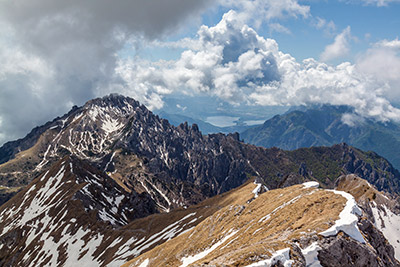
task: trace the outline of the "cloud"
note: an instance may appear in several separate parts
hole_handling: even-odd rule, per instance
[[[274,31],[280,33],[291,34],[291,31],[287,28],[279,23],[272,23],[268,25],[272,33]]]
[[[236,104],[247,100],[247,94],[254,86],[280,79],[274,53],[278,53],[278,46],[274,40],[262,38],[251,28],[240,21],[236,12],[231,10],[225,14],[219,23],[213,27],[202,26],[199,30],[197,39],[185,40],[185,44],[190,43],[190,48],[186,49],[178,60],[167,62],[163,61],[155,63],[147,62],[140,63],[130,60],[120,66],[124,77],[129,77],[130,83],[140,87],[149,88],[153,91],[166,92],[173,90],[189,94],[204,93],[217,96],[226,101]],[[151,69],[149,75],[146,73]]]
[[[336,36],[334,42],[331,44],[325,47],[325,49],[322,53],[320,57],[322,61],[329,61],[333,59],[341,58],[348,54],[350,50],[350,45],[349,41],[352,39],[350,26],[346,27],[341,33]]]
[[[356,66],[358,71],[375,80],[381,84],[381,89],[380,89],[385,96],[395,102],[400,102],[400,46],[400,42],[397,38],[393,40],[383,40],[373,44],[371,48],[357,58]]]
[[[346,113],[342,115],[341,119],[344,124],[346,124],[351,127],[354,127],[364,123],[365,122],[365,118],[353,113]]]
[[[321,104],[344,105],[352,106],[359,115],[372,118],[381,121],[395,120],[400,121],[400,110],[393,107],[383,94],[380,83],[365,76],[357,70],[355,66],[349,63],[344,63],[334,67],[316,61],[312,59],[305,60],[302,64],[296,62],[289,58],[286,62],[282,62],[282,69],[286,72],[282,77],[284,78],[277,84],[267,84],[258,88],[251,96],[257,104],[264,105],[271,103],[279,105],[298,105]]]
[[[25,1],[0,0],[0,63],[0,115],[2,122],[0,137],[0,144],[7,140],[22,136],[35,126],[64,113],[74,104],[79,105],[92,98],[108,93],[123,90],[127,87],[124,77],[120,78],[118,52],[128,45],[157,38],[162,39],[165,35],[177,32],[186,20],[200,18],[201,12],[210,4],[209,0],[174,0],[168,1],[156,0],[152,1],[140,0],[119,0],[112,3],[106,0],[88,1],[35,0]],[[140,88],[136,91],[125,92],[146,104],[150,101],[154,107],[162,103],[158,90],[150,91]]]
[[[276,20],[291,18],[306,18],[310,16],[310,8],[294,0],[274,1],[257,0],[247,1],[219,0],[219,4],[230,9],[216,26],[200,26],[195,37],[182,39],[174,42],[164,42],[162,37],[179,29],[189,17],[198,17],[210,1],[184,1],[180,0],[162,1],[119,1],[110,8],[109,1],[104,0],[84,2],[75,0],[66,2],[50,0],[35,0],[18,2],[7,0],[0,2],[0,121],[0,142],[20,137],[32,128],[66,111],[74,104],[80,104],[94,97],[117,92],[136,98],[151,109],[160,109],[163,105],[163,96],[171,94],[210,95],[235,105],[296,105],[322,103],[353,106],[359,116],[371,117],[381,121],[400,120],[399,110],[393,107],[388,100],[390,96],[397,97],[400,65],[396,40],[390,41],[384,40],[374,45],[353,64],[345,63],[335,66],[330,66],[313,59],[298,62],[290,55],[280,51],[276,41],[259,35],[256,29],[262,25],[285,31],[285,27]],[[157,46],[176,47],[183,51],[177,60],[161,60],[153,62],[136,56],[128,58],[117,55],[121,50],[133,45],[137,47],[150,43]],[[335,42],[329,46],[321,57],[328,60],[341,56],[348,49],[351,38],[350,26],[335,38]],[[321,20],[317,27],[333,29],[332,23]],[[381,71],[374,67],[374,62],[383,67]]]
[[[300,16],[305,18],[310,16],[310,7],[306,5],[299,4],[297,0],[282,0],[278,1],[272,0],[220,0],[220,4],[228,8],[234,9],[237,13],[238,20],[253,25],[257,28],[262,25],[263,22],[270,22],[271,20],[292,17],[296,18]]]
[[[319,17],[316,17],[313,22],[313,25],[318,29],[323,30],[325,34],[329,36],[333,35],[336,30],[336,26],[334,22],[332,20],[328,22],[327,20]]]
[[[173,64],[176,71],[181,71],[179,80],[166,78],[172,71],[167,71],[172,63],[168,62],[159,62],[153,65],[137,57],[127,61],[118,54],[122,49],[140,49],[150,42],[162,42],[164,36],[173,34],[192,23],[200,23],[202,12],[212,6],[219,6],[236,9],[237,20],[242,24],[249,23],[257,25],[276,19],[288,17],[308,17],[310,7],[298,4],[297,0],[274,1],[248,0],[237,1],[221,0],[214,2],[210,0],[152,0],[118,0],[110,4],[108,0],[86,1],[37,0],[23,1],[4,0],[0,2],[0,88],[1,99],[0,115],[2,122],[0,144],[7,140],[22,136],[33,127],[67,111],[74,104],[80,105],[92,98],[113,92],[117,92],[134,97],[152,109],[159,108],[163,105],[162,96],[171,92],[174,85],[178,83],[186,94],[194,91],[207,92],[212,84],[207,83],[208,77],[212,71],[206,66],[217,60],[215,51],[186,51],[179,62]],[[222,77],[218,80],[219,84],[231,74],[222,68],[218,70]],[[226,47],[224,53],[225,61],[235,54],[230,47]],[[217,93],[229,98],[227,89],[224,94],[222,87]],[[157,69],[165,69],[161,74],[153,72]],[[237,68],[236,63],[228,68]],[[191,41],[197,45],[203,44]]]
[[[365,3],[363,4],[371,5],[375,5],[379,7],[382,7],[387,6],[392,3],[396,3],[400,2],[400,0],[362,0],[361,2]],[[351,1],[354,2],[356,1]]]
[[[391,91],[396,91],[396,87],[392,87],[385,82],[389,77],[379,77],[378,73],[369,73],[368,68],[362,66],[374,66],[361,60],[355,64],[345,63],[334,66],[319,62],[314,59],[307,59],[302,62],[297,62],[295,58],[280,51],[278,45],[275,40],[259,36],[255,30],[239,20],[236,12],[231,10],[225,14],[220,22],[212,27],[202,26],[198,32],[197,38],[185,39],[184,43],[187,47],[178,60],[165,62],[147,62],[148,66],[142,69],[146,74],[149,68],[154,75],[141,75],[141,66],[135,66],[138,62],[130,61],[126,63],[134,70],[132,84],[140,84],[146,87],[154,86],[157,91],[170,90],[187,94],[206,94],[215,96],[232,104],[237,105],[245,104],[252,105],[299,105],[322,104],[345,105],[354,107],[357,116],[373,118],[380,121],[396,120],[400,122],[400,111],[392,106],[387,97]],[[347,28],[341,35],[350,36],[350,28]],[[373,53],[366,57],[374,62]],[[351,118],[347,116],[346,121],[351,122]]]
[[[394,50],[399,50],[400,52],[400,40],[397,38],[393,40],[385,40],[387,39],[382,40],[375,44],[375,47],[380,48],[386,48]]]

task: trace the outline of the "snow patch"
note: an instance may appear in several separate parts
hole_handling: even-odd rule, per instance
[[[289,201],[284,203],[276,208],[270,213],[259,219],[259,223],[269,220],[272,214],[273,214],[279,210],[285,207],[294,203],[302,197],[302,195],[298,195]]]
[[[104,171],[106,171],[107,170],[109,165],[112,161],[116,153],[117,152],[113,152],[113,153],[110,159],[105,166]]]
[[[375,207],[371,207],[375,221],[375,225],[383,234],[390,244],[394,247],[395,253],[395,258],[400,261],[400,215],[396,215],[389,209],[385,205],[381,205],[382,209],[378,209],[375,203]]]
[[[318,251],[321,250],[321,249],[316,241],[309,246],[304,249],[301,250],[301,251],[305,258],[307,267],[322,267],[322,266],[319,261],[318,256]]]
[[[181,219],[171,224],[158,233],[154,234],[146,240],[145,238],[137,242],[136,243],[134,248],[130,250],[130,244],[129,246],[126,244],[119,250],[118,255],[120,255],[117,260],[121,259],[122,255],[129,256],[125,253],[129,253],[129,255],[133,255],[137,256],[143,251],[148,248],[162,240],[169,240],[173,238],[179,234],[183,232],[185,225],[181,225],[182,222],[191,217],[195,215],[195,212],[187,215]]]
[[[185,267],[203,258],[224,243],[233,236],[237,233],[237,231],[233,231],[222,239],[209,248],[205,250],[204,251],[192,256],[185,257],[181,259],[182,263],[183,264],[179,267]]]
[[[267,187],[262,185],[262,183],[257,183],[259,182],[254,181],[254,183],[256,186],[256,187],[252,192],[255,196],[253,197],[257,198],[260,193],[262,192],[262,188],[264,187],[264,190],[267,191],[268,191],[268,188]]]
[[[123,127],[123,124],[119,123],[118,120],[111,118],[107,113],[105,117],[105,118],[101,127],[107,133],[111,133],[117,131]]]
[[[279,261],[284,267],[288,267],[292,266],[293,260],[290,260],[290,254],[289,256],[290,250],[290,248],[286,248],[275,252],[271,257],[270,259],[265,260],[246,266],[249,267],[261,267],[265,266],[265,267],[269,266],[273,266],[273,265],[278,263]]]
[[[115,198],[115,202],[114,202],[116,207],[119,207],[122,201],[125,197],[124,195],[120,195],[122,196],[118,196]]]
[[[328,190],[334,193],[342,196],[347,199],[346,205],[342,211],[339,215],[339,218],[332,227],[320,233],[322,235],[326,237],[336,235],[341,231],[345,232],[348,235],[357,241],[361,243],[366,243],[357,225],[358,219],[357,215],[359,216],[363,215],[361,209],[358,207],[354,198],[351,194],[342,191],[332,190]]]
[[[314,181],[309,181],[311,182],[307,182],[303,183],[303,188],[319,188],[319,186],[320,186],[318,182]]]
[[[44,154],[42,161],[38,164],[34,170],[35,171],[39,171],[42,167],[48,163],[47,156],[50,150],[51,146],[50,144]]]
[[[140,267],[147,267],[149,263],[149,259],[145,259],[139,266]]]
[[[59,190],[59,186],[61,186],[61,181],[64,175],[64,164],[55,176],[49,178],[44,186],[37,191],[35,197],[31,202],[28,208],[27,207],[23,213],[22,218],[19,219],[17,226],[23,226],[29,221],[43,213],[51,207],[55,199],[51,197]],[[48,204],[44,204],[47,202],[48,200]]]

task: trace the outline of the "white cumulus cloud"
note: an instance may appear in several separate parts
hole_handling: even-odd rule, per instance
[[[190,44],[178,60],[166,62],[148,63],[151,67],[154,75],[142,80],[142,74],[135,68],[133,84],[150,83],[146,85],[154,91],[171,90],[188,94],[206,93],[237,105],[244,103],[252,105],[298,105],[321,104],[346,105],[353,107],[358,115],[377,119],[381,121],[400,120],[400,111],[391,105],[388,97],[389,93],[396,90],[389,84],[384,82],[389,77],[381,77],[367,68],[373,64],[360,60],[357,64],[345,63],[334,66],[323,63],[313,59],[309,59],[299,62],[291,56],[280,51],[276,41],[259,36],[255,30],[238,19],[235,11],[230,11],[225,14],[220,22],[212,27],[202,26],[198,32],[198,38],[185,39],[184,44]],[[341,34],[350,39],[350,27]],[[138,64],[131,60],[127,65]],[[368,58],[374,60],[372,53]],[[397,72],[393,78],[398,77]],[[151,87],[156,85],[159,89]],[[146,66],[145,73],[149,70]],[[392,66],[396,66],[395,61]]]
[[[386,48],[395,50],[399,50],[400,52],[400,40],[397,38],[393,40],[388,40],[386,39],[382,40],[375,44],[375,47]]]
[[[399,102],[400,100],[400,50],[399,41],[397,38],[393,40],[383,40],[372,45],[372,47],[358,57],[356,64],[358,71],[363,73],[369,77],[374,79],[382,85],[380,89],[385,96],[392,101]]]
[[[339,34],[335,37],[335,39],[333,43],[325,47],[325,49],[322,53],[320,57],[322,61],[329,61],[333,59],[336,59],[341,58],[348,54],[350,50],[350,40],[352,39],[350,26],[348,26]]]
[[[256,27],[260,26],[263,22],[267,21],[268,22],[274,19],[281,19],[287,17],[306,17],[310,16],[310,7],[306,5],[298,3],[298,0],[282,0],[278,1],[274,0],[220,0],[220,2],[223,6],[234,9],[237,13],[237,17],[244,22],[251,23]]]

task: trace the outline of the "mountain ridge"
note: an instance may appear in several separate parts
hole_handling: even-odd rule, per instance
[[[211,220],[225,230],[201,243],[202,247],[189,247],[170,261],[180,260],[187,265],[195,262],[193,256],[206,249],[234,238],[227,225],[218,223],[236,221],[247,224],[270,216],[286,225],[274,234],[278,243],[266,251],[259,247],[255,254],[237,263],[241,265],[261,260],[272,261],[276,257],[301,263],[307,260],[308,254],[302,251],[312,245],[311,240],[321,240],[318,244],[329,263],[339,245],[347,249],[339,250],[343,259],[361,257],[368,262],[379,256],[378,266],[397,265],[393,252],[387,240],[398,250],[395,239],[389,238],[396,230],[400,184],[400,174],[387,160],[372,152],[365,152],[342,143],[331,147],[317,147],[286,151],[276,148],[265,149],[241,142],[238,134],[220,134],[202,135],[197,125],[181,124],[176,127],[161,119],[135,100],[116,95],[91,100],[82,107],[75,108],[65,116],[53,121],[37,136],[29,136],[26,144],[35,137],[37,142],[27,149],[16,153],[14,158],[0,165],[1,181],[21,186],[21,191],[0,207],[0,263],[6,266],[23,265],[61,265],[118,266],[132,260],[138,261],[143,253],[153,253],[169,242],[180,240],[202,227]],[[300,232],[307,231],[301,218],[285,224],[288,218],[299,218],[297,212],[306,213],[309,202],[314,206],[322,205],[328,216],[322,221],[312,222],[318,234],[331,228],[343,209],[343,201],[351,199],[329,191],[351,180],[338,183],[338,176],[355,174],[369,181],[342,189],[365,188],[367,205],[359,204],[369,220],[360,221],[360,211],[352,215],[352,224],[369,236],[367,247],[358,236],[354,241],[340,231],[328,236],[318,235],[302,241],[301,247],[291,242],[304,236]],[[302,204],[295,210],[296,216],[279,215],[275,211],[286,210],[301,198]],[[279,236],[287,236],[293,223],[299,227],[288,240],[279,240]],[[257,237],[262,244],[268,238],[258,231]],[[320,186],[315,200],[309,196],[314,194],[316,181]],[[374,186],[388,194],[367,189]],[[208,235],[204,233],[197,236],[202,238]],[[205,264],[216,260],[211,257]],[[250,240],[245,236],[240,240]],[[357,197],[359,192],[352,192]]]
[[[309,108],[304,107],[299,110],[292,110],[282,115],[278,115],[268,120],[262,125],[247,130],[241,133],[241,136],[245,142],[260,146],[267,147],[275,146],[287,150],[291,150],[303,147],[320,146],[331,146],[331,145],[344,142],[366,151],[374,151],[388,159],[398,170],[400,167],[400,158],[397,154],[397,149],[400,145],[400,125],[390,122],[383,123],[361,117],[355,114],[352,108],[345,106],[337,106],[323,105]],[[355,115],[356,121],[352,119]]]
[[[25,143],[33,146],[22,151],[24,141],[18,141],[12,151],[19,151],[14,158],[0,165],[0,181],[4,186],[17,187],[25,186],[35,177],[65,155],[74,155],[89,162],[97,168],[105,172],[127,191],[147,192],[157,204],[159,211],[167,211],[173,208],[197,203],[208,197],[224,192],[241,185],[252,176],[261,178],[269,188],[276,188],[302,182],[310,177],[320,180],[323,186],[332,187],[337,176],[354,172],[378,186],[379,189],[400,192],[400,186],[397,181],[400,174],[386,161],[373,154],[368,154],[344,145],[318,149],[290,151],[259,148],[240,142],[238,134],[220,134],[202,135],[196,124],[189,126],[186,122],[177,127],[170,125],[168,121],[160,118],[138,102],[133,99],[117,95],[112,95],[88,101],[84,106],[75,108],[62,117],[46,124],[47,129],[38,131],[39,136],[35,136],[36,143],[32,145],[30,141],[34,132],[28,135]],[[324,173],[319,169],[329,167]]]
[[[316,181],[302,184],[261,193],[249,200],[258,187],[250,183],[239,188],[232,197],[235,201],[222,208],[189,231],[150,250],[126,263],[122,266],[157,266],[161,264],[167,266],[254,266],[399,266],[398,253],[395,258],[393,247],[387,244],[384,237],[374,225],[374,217],[366,214],[371,201],[366,198],[367,203],[360,207],[353,196],[343,191],[334,191],[319,189]],[[381,203],[390,201],[355,175],[341,176],[337,185],[344,190],[352,182],[368,192],[363,195],[375,193],[375,201]],[[357,202],[362,199],[358,193]],[[394,240],[389,244],[397,244]]]
[[[399,266],[392,245],[396,245],[396,238],[388,243],[386,238],[400,235],[385,231],[396,225],[386,219],[400,220],[399,205],[390,195],[379,192],[367,182],[353,175],[343,176],[337,180],[336,188],[353,194],[364,215],[348,223],[366,238],[362,243],[356,239],[352,231],[344,230],[334,234],[322,234],[337,224],[339,218],[352,198],[347,199],[329,190],[317,189],[319,183],[311,182],[273,190],[263,189],[262,182],[249,180],[241,186],[223,194],[205,200],[197,205],[173,210],[169,213],[154,214],[144,218],[135,219],[128,223],[113,224],[110,218],[125,218],[122,212],[113,211],[115,204],[121,211],[125,207],[138,207],[126,199],[133,198],[106,175],[104,181],[116,190],[107,197],[102,197],[103,191],[96,195],[89,187],[96,186],[102,174],[80,160],[67,156],[62,159],[10,201],[0,207],[0,262],[6,266],[36,266],[46,264],[54,266],[83,264],[87,266],[119,266],[125,263],[131,266],[152,266],[162,259],[162,266],[168,263],[172,266],[196,263],[198,259],[204,264],[224,264],[235,261],[238,267],[260,261],[280,263],[306,264],[311,260],[320,262],[324,266],[334,266],[339,255],[341,264],[359,266],[376,261],[377,266]],[[196,257],[192,255],[218,246],[225,257],[220,254],[207,253],[206,257]],[[108,202],[108,211],[104,213],[97,207],[90,207],[87,197],[94,203]],[[172,243],[177,245],[173,253],[165,257],[163,253],[168,253]],[[392,214],[389,219],[383,212]],[[379,226],[385,219],[386,226]],[[147,265],[141,265],[147,257]],[[119,202],[120,196],[125,197]],[[178,245],[183,242],[187,245]]]

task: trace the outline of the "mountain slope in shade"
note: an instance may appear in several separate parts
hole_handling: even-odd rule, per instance
[[[142,216],[156,212],[155,204],[148,194],[127,193],[110,178],[102,174],[92,167],[79,160],[66,157],[58,162],[48,171],[33,182],[0,208],[0,266],[76,266],[81,263],[85,266],[119,266],[129,259],[153,247],[159,243],[172,238],[193,225],[193,219],[190,210],[178,210],[174,212],[150,216],[143,219],[134,220],[138,215]],[[166,227],[171,231],[161,234]]]
[[[0,167],[0,183],[5,189],[3,200],[10,197],[10,191],[27,185],[32,179],[48,169],[53,163],[67,155],[72,155],[86,161],[99,170],[104,172],[126,191],[148,194],[156,204],[157,211],[161,212],[198,203],[207,198],[230,190],[241,185],[250,177],[259,177],[271,189],[300,183],[307,179],[319,180],[323,186],[332,188],[335,180],[341,174],[355,173],[381,189],[391,192],[400,192],[399,173],[384,159],[373,153],[366,153],[343,144],[327,148],[302,149],[290,152],[277,149],[265,149],[242,143],[237,134],[226,135],[220,134],[202,135],[196,125],[181,124],[177,128],[155,115],[133,99],[116,94],[88,101],[83,107],[76,107],[64,116],[35,129],[24,139],[5,144],[0,150],[1,161],[5,161]]]
[[[373,217],[369,216],[367,210],[361,210],[362,205],[357,205],[353,196],[343,191],[331,191],[317,188],[319,183],[313,182],[308,182],[304,184],[281,189],[272,190],[265,193],[257,193],[258,185],[249,183],[239,189],[232,191],[230,197],[235,200],[223,207],[191,230],[155,248],[132,260],[124,266],[260,266],[400,266],[399,261],[395,258],[393,247],[389,245],[384,236],[374,225]],[[362,179],[357,178],[353,176],[344,176],[338,186],[342,188],[349,185],[350,180],[357,179],[356,183],[359,187],[366,185],[370,191],[375,193],[375,200],[383,201],[386,197],[377,191]],[[369,201],[363,193],[364,198],[357,196],[359,201],[364,200]],[[392,232],[399,237],[400,231]]]
[[[397,266],[393,249],[374,225],[368,210],[359,219],[357,210],[348,198],[330,191],[316,188],[317,182],[312,182],[269,191],[260,179],[255,185],[252,179],[242,186],[184,209],[179,207],[168,213],[154,214],[140,219],[134,219],[156,211],[156,204],[147,193],[127,192],[112,179],[81,160],[66,156],[0,208],[0,266],[76,266],[80,264],[87,266],[119,266],[132,259],[131,264],[149,259],[149,266],[180,266],[182,262],[188,264],[200,260],[204,263],[213,264],[236,262],[241,266],[248,263],[268,260],[272,254],[277,259],[296,260],[303,263],[315,253],[325,255],[319,261],[333,267],[331,259],[339,250],[344,260],[364,259],[361,263],[375,262],[380,266]],[[354,184],[351,175],[348,180],[339,182],[338,187],[346,191],[346,186],[359,191],[350,192],[360,201],[373,201],[397,215],[396,204],[389,194],[383,195],[363,180]],[[338,222],[345,207],[349,207],[353,216],[347,227]],[[320,234],[328,229],[348,229],[344,233]],[[398,232],[391,230],[391,236],[399,236]],[[382,220],[392,219],[380,213]],[[354,239],[365,239],[366,245]],[[159,255],[153,259],[148,255]]]
[[[366,151],[374,151],[386,158],[398,169],[400,169],[400,157],[398,152],[400,145],[400,125],[390,122],[383,123],[368,119],[356,118],[355,120],[351,120],[353,112],[351,108],[343,106],[334,106],[324,105],[324,106],[292,111],[282,115],[278,115],[268,120],[262,125],[247,130],[241,133],[241,136],[245,142],[264,147],[277,147],[288,150],[291,150],[303,147],[320,146],[331,146],[331,145],[344,142]]]

